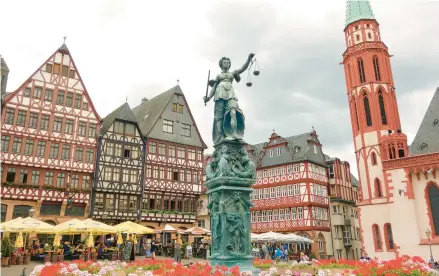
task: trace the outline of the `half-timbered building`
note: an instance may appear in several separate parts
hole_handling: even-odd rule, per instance
[[[67,47],[64,43],[28,78],[13,92],[6,94],[2,103],[1,122],[1,178],[2,218],[7,220],[28,215],[31,208],[35,209],[35,217],[56,224],[72,217],[86,217],[88,213],[92,175],[94,171],[97,135],[100,120]],[[67,202],[70,197],[73,204],[67,206]]]
[[[145,140],[141,132],[136,119],[128,103],[124,103],[102,120],[101,125],[100,135],[98,139],[98,147],[97,160],[93,187],[91,213],[92,217],[115,223],[128,220],[141,220],[141,206],[143,191],[143,180],[145,149]]]
[[[143,99],[141,104],[132,110],[147,141],[147,150],[145,175],[144,180],[144,193],[142,203],[142,219],[146,225],[156,229],[162,229],[166,223],[171,224],[177,229],[185,229],[195,224],[198,199],[202,189],[203,152],[206,146],[202,139],[190,110],[189,106],[181,88],[178,85],[149,100]]]
[[[362,246],[361,248],[360,228],[358,218],[357,206],[359,194],[359,187],[358,180],[350,172],[350,164],[335,157],[332,158],[325,154],[327,166],[328,164],[329,188],[329,192],[331,208],[330,207],[331,234],[333,250],[330,254],[337,259],[360,259]]]
[[[257,180],[253,186],[254,190],[252,197],[252,201],[254,205],[251,209],[251,226],[252,232],[257,233],[272,231],[284,233],[295,233],[314,240],[312,251],[317,256],[326,256],[326,241],[330,241],[330,233],[328,183],[325,159],[316,131],[311,132],[285,138],[273,133],[267,142],[248,146],[249,155],[257,165]]]

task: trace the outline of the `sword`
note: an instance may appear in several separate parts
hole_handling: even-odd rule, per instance
[[[208,94],[209,83],[210,75],[210,71],[209,69],[208,75],[207,84],[205,97],[207,98]],[[205,107],[207,104],[207,102],[205,102]]]

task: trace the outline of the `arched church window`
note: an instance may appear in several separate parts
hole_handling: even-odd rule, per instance
[[[387,250],[392,250],[394,249],[394,245],[393,236],[391,225],[390,223],[386,223],[384,226],[384,231],[386,244]]]
[[[433,123],[433,126],[435,126],[439,125],[439,120],[437,119],[435,119]]]
[[[398,157],[401,158],[405,157],[405,155],[404,144],[402,143],[398,143]]]
[[[382,242],[380,232],[380,230],[377,224],[374,224],[372,227],[372,231],[374,240],[375,250],[382,250]]]
[[[375,179],[375,195],[376,197],[380,197],[384,196],[382,194],[382,189],[381,184],[379,179]]]
[[[389,159],[396,159],[396,151],[395,147],[393,143],[390,143],[388,148],[389,154]]]
[[[378,58],[377,56],[373,56],[373,62],[375,77],[376,81],[381,81],[380,70],[379,65]]]
[[[356,98],[352,97],[352,105],[353,111],[355,114],[354,113],[357,129],[358,131],[360,126],[359,125],[358,113],[355,99]]]
[[[375,152],[372,152],[371,155],[371,161],[372,165],[376,165],[377,163],[376,155]]]
[[[357,61],[358,65],[359,74],[360,78],[360,82],[362,83],[366,82],[365,72],[364,67],[363,61],[360,57]]]
[[[431,223],[433,226],[435,235],[439,234],[439,190],[438,186],[434,184],[430,184],[427,189],[428,189],[429,209],[430,207],[431,219],[432,219]]]
[[[363,94],[363,98],[365,113],[367,126],[372,126],[372,122],[370,110],[370,106],[368,98],[366,93]]]
[[[387,121],[385,108],[383,96],[381,91],[380,89],[378,93],[379,105],[380,111],[382,124],[385,125],[387,125]]]

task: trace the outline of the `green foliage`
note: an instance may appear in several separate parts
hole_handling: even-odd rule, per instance
[[[310,258],[312,259],[316,259],[316,257],[314,253],[312,251],[311,254]]]
[[[275,267],[280,268],[288,268],[290,265],[286,262],[278,262],[280,263],[276,263],[275,266]]]
[[[2,240],[1,245],[1,257],[10,257],[12,255],[13,247],[11,242],[9,238],[10,237],[6,237]]]
[[[167,214],[184,215],[193,215],[191,216],[197,215],[193,212],[183,212],[177,211],[159,210],[153,209],[147,210],[149,209],[143,209],[142,212],[144,214],[151,214],[149,213],[156,214]]]

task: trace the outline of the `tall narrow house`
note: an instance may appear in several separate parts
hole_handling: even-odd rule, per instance
[[[149,100],[143,99],[141,104],[132,110],[139,124],[141,132],[146,138],[147,146],[146,167],[144,179],[144,191],[142,205],[142,220],[146,221],[146,225],[156,229],[161,229],[167,224],[171,224],[174,228],[183,230],[192,226],[196,222],[197,202],[202,189],[203,152],[206,146],[201,137],[183,92],[179,86],[175,86],[167,91]]]
[[[28,216],[30,208],[34,208],[36,218],[54,224],[76,217],[83,218],[88,216],[91,184],[94,169],[97,139],[100,118],[95,109],[68,48],[64,43],[29,77],[14,91],[4,96],[1,115],[1,178],[2,218],[9,219]],[[6,71],[2,70],[2,77],[7,76]]]
[[[128,220],[140,220],[143,189],[143,180],[145,149],[145,141],[136,119],[128,103],[124,103],[102,120],[102,125],[98,142],[98,153],[94,180],[92,198],[91,217],[114,223],[118,223]]]

